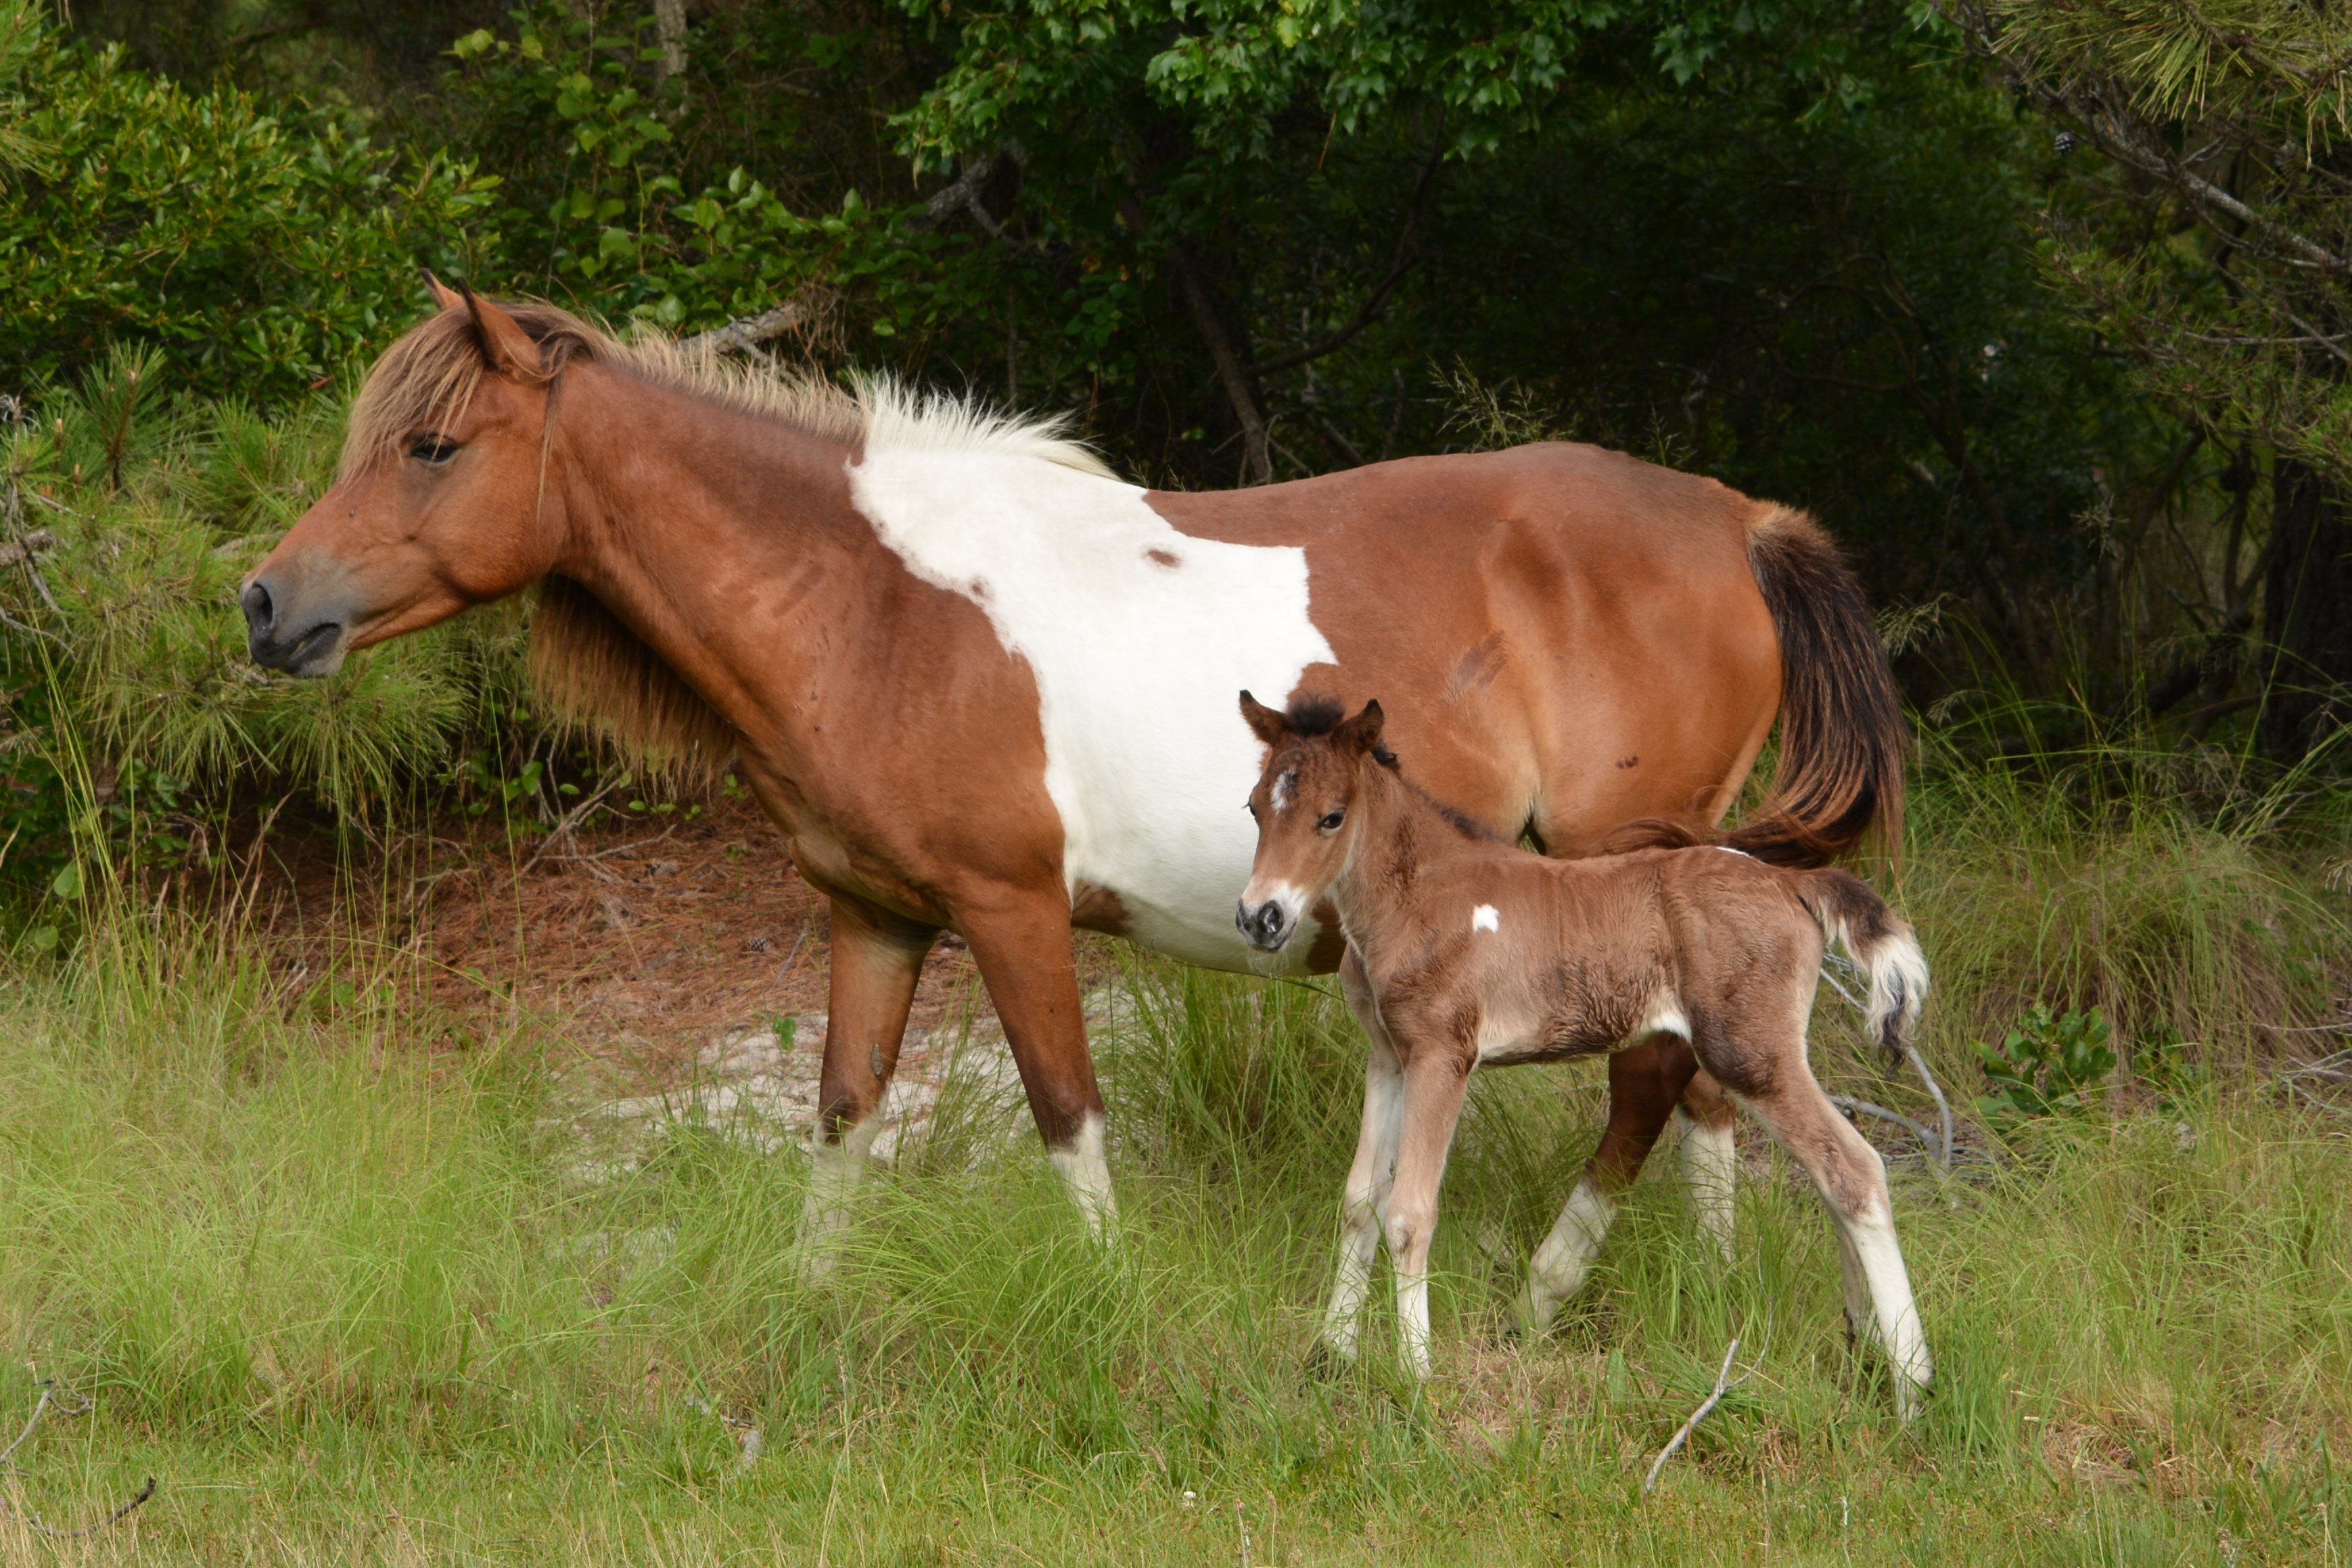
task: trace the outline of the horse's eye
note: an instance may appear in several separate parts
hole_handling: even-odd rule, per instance
[[[1335,831],[1341,826],[1344,819],[1344,810],[1335,810],[1324,816],[1318,822],[1318,826],[1319,830],[1326,833]]]
[[[450,461],[459,449],[458,444],[436,433],[430,433],[415,437],[407,452],[411,458],[432,466],[439,466]]]

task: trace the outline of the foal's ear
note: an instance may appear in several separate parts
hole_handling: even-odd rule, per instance
[[[1289,725],[1284,713],[1258,703],[1247,689],[1240,692],[1240,709],[1244,718],[1261,742],[1271,748],[1280,745],[1290,734]]]
[[[438,307],[444,310],[465,308],[465,296],[443,284],[430,268],[423,270],[423,277]]]
[[[1368,701],[1363,710],[1341,724],[1334,732],[1336,740],[1360,752],[1372,752],[1378,748],[1384,726],[1384,715],[1377,700]]]
[[[516,379],[535,382],[545,380],[544,361],[540,346],[509,314],[491,300],[477,295],[461,281],[458,291],[471,316],[485,352],[496,370]]]

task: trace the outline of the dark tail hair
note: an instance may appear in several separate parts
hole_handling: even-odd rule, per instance
[[[1717,841],[1770,863],[1800,867],[1826,865],[1873,837],[1890,858],[1899,856],[1903,826],[1906,731],[1894,680],[1864,595],[1835,544],[1810,516],[1792,508],[1769,507],[1749,526],[1748,561],[1779,636],[1782,671],[1779,761],[1769,796],[1755,814]]]
[[[1804,872],[1794,879],[1796,894],[1822,929],[1825,940],[1836,940],[1868,979],[1867,1027],[1890,1062],[1899,1061],[1914,1038],[1929,986],[1928,969],[1915,934],[1874,889],[1843,869],[1829,868]]]

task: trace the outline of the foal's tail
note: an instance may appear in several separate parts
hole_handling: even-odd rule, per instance
[[[1820,924],[1825,938],[1838,941],[1868,978],[1867,1026],[1890,1060],[1899,1060],[1912,1042],[1928,989],[1929,976],[1924,955],[1912,931],[1867,884],[1842,869],[1822,869],[1801,873],[1797,879],[1798,896]]]
[[[1761,808],[1718,841],[1780,866],[1820,866],[1843,855],[1873,837],[1889,857],[1899,856],[1902,835],[1906,732],[1894,680],[1864,595],[1833,542],[1806,513],[1784,507],[1760,507],[1747,533],[1748,563],[1778,635],[1782,673],[1779,761],[1769,796]]]

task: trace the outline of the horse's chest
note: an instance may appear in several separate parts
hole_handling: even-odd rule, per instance
[[[918,577],[968,598],[984,612],[1003,646],[1028,664],[1037,689],[1047,792],[1062,821],[1067,883],[1113,893],[1136,940],[1202,963],[1255,968],[1232,923],[1234,901],[1247,879],[1255,837],[1244,806],[1261,762],[1260,747],[1237,712],[1237,693],[1246,687],[1279,703],[1309,666],[1335,657],[1310,615],[1304,550],[1235,544],[1183,535],[1150,508],[1139,488],[1024,458],[883,450],[852,468],[854,497],[880,536]]]

